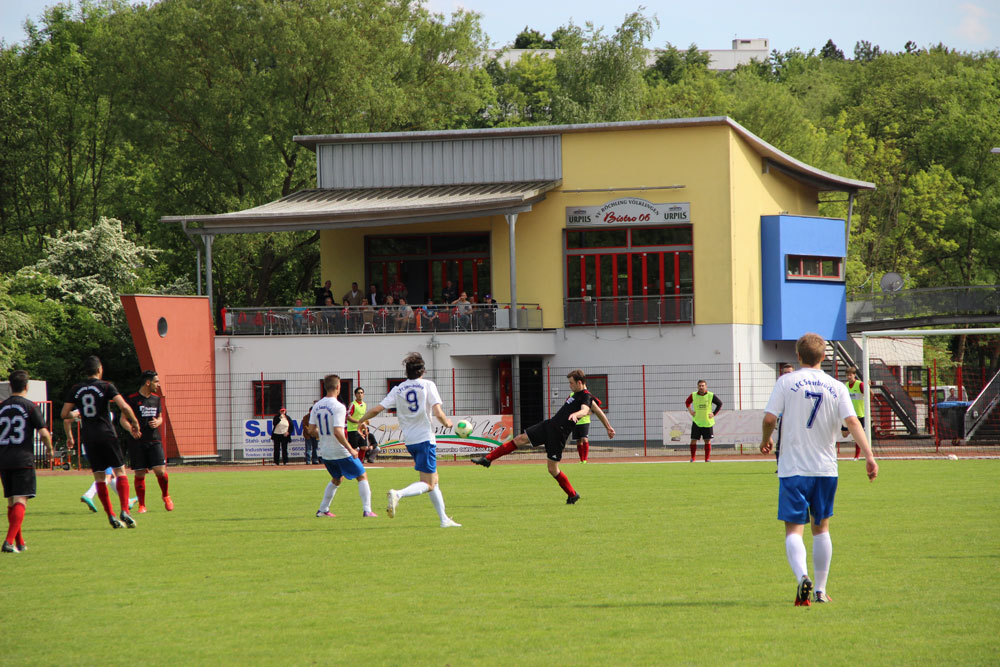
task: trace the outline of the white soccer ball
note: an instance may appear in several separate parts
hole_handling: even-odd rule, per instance
[[[460,420],[455,426],[455,433],[460,437],[468,437],[471,433],[473,429],[472,424],[465,420]]]
[[[958,460],[958,459],[957,455],[953,454],[949,454],[947,458],[950,460]]]

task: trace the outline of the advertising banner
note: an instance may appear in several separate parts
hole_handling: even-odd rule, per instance
[[[456,435],[453,429],[446,429],[434,420],[438,454],[468,455],[487,453],[512,436],[513,424],[512,415],[461,415],[449,417],[455,425],[461,420],[469,421],[473,428],[469,436],[463,438]],[[273,442],[270,437],[272,426],[271,420],[266,418],[245,419],[243,434],[243,444],[244,458],[251,459],[269,458],[273,456]],[[379,416],[370,421],[371,431],[380,447],[387,453],[397,451],[405,453],[405,445],[401,441],[401,433],[396,416]],[[301,422],[292,418],[291,439],[289,446],[289,457],[304,457],[304,442]]]
[[[755,449],[759,448],[762,432],[762,422],[765,410],[752,410],[722,411],[715,419],[712,443],[724,444],[744,445],[744,452],[749,447]],[[687,411],[665,411],[663,415],[663,442],[665,446],[684,444],[690,444],[692,417]],[[849,442],[854,441],[849,434],[844,436],[838,431],[836,442]],[[773,437],[778,437],[776,432]]]
[[[629,197],[613,200],[599,206],[566,207],[566,226],[643,225],[673,223],[691,223],[690,202],[668,203],[652,203],[641,198]]]

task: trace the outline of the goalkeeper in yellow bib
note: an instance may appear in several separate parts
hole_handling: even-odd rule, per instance
[[[865,422],[864,383],[857,379],[857,367],[851,366],[846,371],[846,380],[845,384],[848,389],[850,399],[862,428],[864,428]],[[855,447],[854,460],[859,460],[861,449],[856,442]],[[846,426],[842,426],[842,435],[846,437],[848,433]]]
[[[707,381],[699,380],[697,384],[697,391],[689,396],[684,403],[693,420],[691,431],[690,452],[691,456],[690,461],[695,462],[698,438],[704,439],[704,462],[710,462],[711,444],[715,419],[722,407],[722,401],[714,393],[707,391]]]

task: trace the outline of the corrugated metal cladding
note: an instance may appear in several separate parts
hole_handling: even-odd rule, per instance
[[[539,181],[561,179],[561,135],[544,135],[523,137],[342,144],[318,145],[318,187],[323,188],[372,188]]]

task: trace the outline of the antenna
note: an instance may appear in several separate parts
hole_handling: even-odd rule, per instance
[[[904,284],[904,280],[900,274],[895,272],[889,272],[884,274],[880,280],[880,287],[883,292],[887,293],[896,292],[902,289]]]

